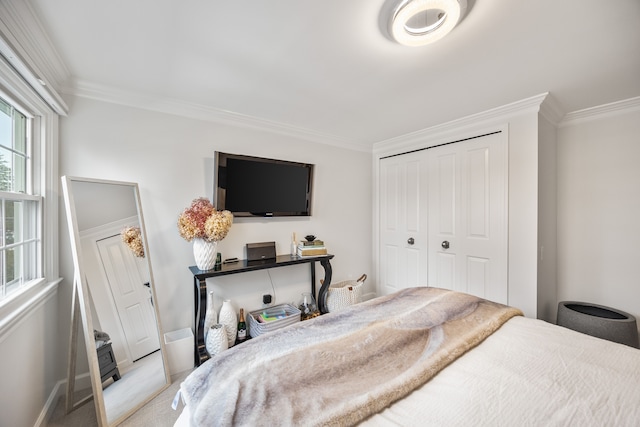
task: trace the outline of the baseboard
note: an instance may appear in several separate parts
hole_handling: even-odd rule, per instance
[[[53,388],[42,409],[33,427],[46,427],[48,424],[54,412],[60,397],[64,397],[66,393],[67,380],[63,379],[58,381]],[[90,374],[86,373],[76,376],[75,390],[82,390],[91,387]]]
[[[377,294],[374,292],[368,292],[370,293],[363,294],[362,297],[362,301],[366,301],[377,297]]]
[[[54,411],[58,401],[59,396],[64,395],[64,389],[66,384],[66,380],[59,380],[53,388],[42,409],[39,416],[35,422],[34,427],[43,427],[47,425]]]

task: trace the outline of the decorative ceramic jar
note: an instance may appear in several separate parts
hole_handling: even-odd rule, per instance
[[[213,269],[216,261],[216,251],[218,242],[214,241],[208,241],[204,239],[200,238],[193,238],[193,249],[196,266],[201,270],[209,270]]]
[[[228,341],[226,329],[225,325],[219,324],[213,324],[209,329],[205,342],[205,346],[208,354],[212,357],[220,353],[228,348]]]
[[[204,334],[205,343],[206,341],[208,332],[213,325],[217,323],[217,317],[216,312],[214,306],[214,295],[213,291],[208,292],[204,324],[203,326]]]
[[[228,347],[232,347],[235,343],[236,336],[237,330],[237,323],[238,321],[236,313],[232,305],[231,304],[230,300],[224,300],[221,308],[219,314],[219,323],[224,325],[225,327],[228,339]]]

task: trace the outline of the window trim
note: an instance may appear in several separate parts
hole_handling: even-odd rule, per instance
[[[58,145],[59,117],[28,83],[4,57],[0,54],[0,95],[17,104],[33,118],[32,155],[39,160],[33,169],[33,184],[42,200],[41,207],[41,220],[38,225],[41,229],[41,244],[40,248],[41,266],[41,277],[26,284],[21,291],[0,301],[0,340],[19,323],[21,319],[38,308],[53,295],[57,293],[58,284],[63,280],[59,277],[59,234],[58,207],[59,193],[58,160]]]

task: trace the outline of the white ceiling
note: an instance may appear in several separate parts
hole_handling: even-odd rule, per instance
[[[384,32],[382,10],[391,8],[389,0],[227,0],[121,0],[99,1],[73,0],[29,0],[68,71],[61,92],[103,94],[105,98],[136,96],[150,104],[188,106],[210,112],[285,126],[323,139],[370,147],[375,143],[550,91],[561,110],[569,112],[640,96],[640,0],[469,0],[469,13],[449,35],[435,44],[414,48],[394,44]]]

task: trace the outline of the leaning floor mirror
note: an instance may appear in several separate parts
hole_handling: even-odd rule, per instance
[[[78,326],[81,319],[92,391],[99,426],[116,426],[170,385],[170,378],[157,307],[156,296],[138,187],[136,183],[92,179],[64,176],[62,182],[75,271],[68,370],[67,401],[67,413],[83,403],[74,398],[74,385],[82,373],[76,371],[76,358],[79,354]]]

